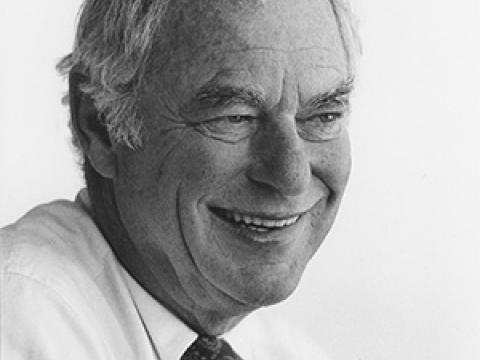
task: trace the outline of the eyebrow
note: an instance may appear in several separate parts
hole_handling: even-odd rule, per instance
[[[309,99],[306,105],[306,108],[318,108],[327,105],[331,103],[340,102],[348,105],[348,96],[354,89],[354,77],[349,77],[334,88],[326,92],[316,95]]]
[[[195,94],[186,109],[192,109],[217,107],[221,107],[236,104],[245,104],[253,107],[257,107],[266,101],[261,92],[256,89],[250,87],[224,86],[216,84],[206,84],[200,88],[200,90]]]
[[[237,104],[243,104],[254,107],[258,107],[265,102],[265,98],[261,92],[254,88],[248,87],[240,87],[228,85],[224,86],[216,84],[208,83],[201,87],[184,108],[189,112],[196,109],[222,107]],[[354,81],[353,77],[349,77],[334,88],[326,92],[314,96],[306,103],[306,108],[318,108],[333,102],[339,102],[348,103],[347,96],[354,90]]]

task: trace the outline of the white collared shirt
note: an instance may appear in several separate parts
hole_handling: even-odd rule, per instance
[[[198,335],[153,298],[132,278],[120,264],[88,213],[89,203],[86,190],[81,190],[76,202],[58,201],[35,208],[16,223],[0,230],[0,359],[17,360],[120,360],[124,359],[157,360],[178,360]],[[256,311],[223,337],[244,360],[300,360],[325,359],[324,355],[313,345],[298,335],[297,331],[281,326]]]

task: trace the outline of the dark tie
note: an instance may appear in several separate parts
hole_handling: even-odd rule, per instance
[[[234,352],[230,345],[224,340],[213,337],[199,336],[195,342],[187,349],[183,355],[180,360],[242,360],[242,358]]]

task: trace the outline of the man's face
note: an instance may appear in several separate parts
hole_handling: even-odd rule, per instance
[[[348,178],[350,166],[349,143],[346,127],[349,69],[334,14],[327,0],[270,0],[257,7],[229,5],[224,1],[193,2],[185,9],[172,14],[168,40],[154,52],[158,55],[150,66],[139,112],[144,122],[144,146],[135,152],[118,146],[118,174],[113,183],[121,219],[141,255],[146,270],[155,276],[159,284],[149,284],[150,288],[161,287],[181,306],[234,312],[275,303],[286,298],[295,288],[307,263],[324,239],[333,221]]]

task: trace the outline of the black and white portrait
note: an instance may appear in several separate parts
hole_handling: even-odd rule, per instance
[[[335,0],[58,0],[46,1],[1,2],[0,8],[0,358],[8,360],[111,359],[172,360],[380,360],[427,359],[452,360],[480,358],[480,231],[477,226],[480,209],[480,96],[477,88],[480,81],[480,3],[476,0],[447,1]]]

